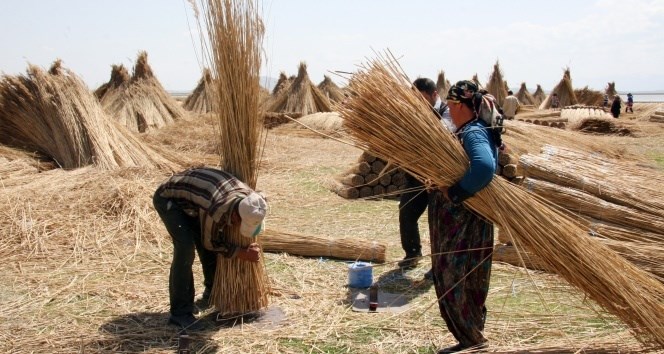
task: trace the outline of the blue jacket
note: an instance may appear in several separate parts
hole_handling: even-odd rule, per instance
[[[470,162],[469,166],[462,178],[448,189],[448,195],[452,202],[459,203],[470,197],[488,185],[492,180],[496,170],[498,152],[492,135],[483,121],[476,119],[463,126],[457,133]]]

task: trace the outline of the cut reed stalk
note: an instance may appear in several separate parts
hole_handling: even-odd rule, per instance
[[[627,324],[638,339],[645,344],[664,346],[664,285],[647,273],[639,269],[596,240],[587,236],[587,229],[548,202],[500,178],[494,178],[488,186],[464,202],[466,206],[499,226],[501,231],[508,234],[517,248],[526,250],[540,257],[545,264],[573,285],[581,289],[594,301]],[[468,167],[468,159],[456,137],[441,126],[438,118],[431,113],[430,106],[418,93],[412,90],[409,80],[392,55],[388,54],[366,64],[355,73],[349,83],[350,99],[338,108],[349,134],[359,147],[380,157],[386,157],[406,170],[439,186],[449,186],[459,180]]]

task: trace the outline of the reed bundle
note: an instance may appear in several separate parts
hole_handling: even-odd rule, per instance
[[[516,95],[516,96],[521,104],[526,105],[539,105],[539,103],[535,98],[528,90],[525,82],[522,82],[519,90]]]
[[[209,113],[214,111],[212,104],[214,102],[210,99],[214,94],[210,91],[214,88],[212,75],[209,69],[205,67],[202,76],[193,92],[187,97],[183,104],[183,108],[189,111],[201,114]]]
[[[320,112],[327,112],[332,111],[330,102],[326,95],[319,90],[310,80],[306,68],[306,63],[301,62],[298,70],[298,74],[294,81],[287,88],[280,90],[276,97],[274,97],[272,102],[268,105],[267,110],[273,112],[298,112],[304,115]]]
[[[72,72],[62,67],[60,61],[56,61],[47,73],[37,66],[28,66],[27,75],[14,77],[5,76],[0,83],[0,143],[5,144],[29,151],[35,151],[54,160],[61,167],[70,169],[93,164],[103,169],[133,166],[154,166],[172,169],[177,166],[173,159],[164,157],[164,152],[159,152],[143,143],[122,127],[108,118],[104,113],[97,100],[80,79]]]
[[[539,109],[547,109],[551,108],[551,98],[553,93],[557,94],[559,101],[559,108],[577,104],[578,102],[572,85],[570,69],[568,67],[564,72],[563,77],[559,83],[555,87],[542,103],[540,104]]]
[[[664,285],[597,241],[587,236],[583,226],[544,200],[500,178],[494,178],[490,185],[465,202],[466,206],[498,225],[501,231],[508,234],[516,247],[534,253],[549,267],[573,285],[584,291],[588,297],[626,323],[639,340],[650,345],[664,345],[664,318],[659,314],[664,313]],[[384,56],[367,64],[354,74],[349,84],[350,98],[339,110],[349,134],[359,147],[380,157],[388,157],[395,163],[413,174],[429,180],[435,185],[448,186],[457,181],[467,169],[468,159],[455,136],[444,129],[423,98],[411,89],[410,81],[392,56]]]
[[[545,146],[543,154],[538,156],[532,155],[524,155],[520,157],[519,163],[528,177],[547,181],[558,185],[577,189],[593,195],[601,199],[618,205],[632,208],[641,213],[647,213],[658,218],[664,218],[664,194],[656,187],[661,186],[662,176],[656,172],[647,169],[635,164],[631,166],[627,164],[618,165],[610,163],[599,157],[587,156],[583,158],[578,158],[585,155],[558,147]]]
[[[437,91],[442,100],[443,99],[446,98],[451,85],[450,80],[446,79],[445,74],[443,70],[441,70],[438,75],[437,78],[436,85]]]
[[[172,123],[176,120],[186,117],[186,113],[177,101],[167,93],[154,75],[152,70],[147,61],[147,52],[141,51],[138,56],[130,82],[119,86],[113,86],[109,81],[109,86],[100,100],[102,106],[108,115],[125,126],[132,132],[143,132],[159,128]]]
[[[335,83],[331,79],[331,78],[324,74],[324,80],[319,83],[318,88],[322,93],[324,93],[331,103],[344,101],[345,96],[341,88]]]
[[[507,95],[506,82],[504,81],[502,72],[498,60],[494,65],[493,71],[486,86],[487,91],[496,98],[497,102],[502,106]]]
[[[546,95],[543,90],[541,86],[542,85],[537,84],[537,86],[536,90],[533,94],[533,98],[535,99],[534,105],[538,107],[546,98]]]
[[[333,183],[331,190],[343,198],[350,199],[373,197],[382,198],[392,198],[397,197],[406,186],[406,180],[405,173],[400,169],[390,164],[386,161],[364,151],[354,166],[339,178],[339,183]]]
[[[218,108],[218,119],[219,147],[222,169],[234,175],[251,187],[255,189],[263,146],[263,125],[261,120],[262,114],[259,103],[261,54],[264,26],[254,2],[241,0],[206,0],[202,4],[210,51],[207,53],[216,80],[213,100]],[[268,305],[268,282],[262,260],[256,263],[218,257],[215,281],[211,297],[212,303],[224,314],[242,314],[260,310]],[[228,236],[228,242],[241,247],[247,247],[252,241],[240,235],[238,228],[233,228]]]
[[[268,229],[260,236],[259,241],[262,247],[265,252],[282,253],[287,253],[293,255],[309,257],[326,257],[344,260],[351,260],[355,261],[360,260],[380,263],[384,263],[386,259],[386,245],[375,241],[353,238],[332,239],[314,235],[307,235],[299,233],[281,230]]]

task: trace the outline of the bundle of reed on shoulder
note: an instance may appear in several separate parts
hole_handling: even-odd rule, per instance
[[[264,31],[264,26],[258,12],[258,8],[254,1],[236,0],[201,0],[200,8],[203,15],[208,36],[207,56],[213,76],[212,104],[217,114],[221,168],[237,177],[255,190],[258,170],[263,147],[263,125],[261,119],[259,74],[261,63],[262,42]],[[218,257],[217,266],[211,301],[222,315],[244,314],[257,311],[268,305],[268,281],[262,261],[258,262],[247,262],[233,258]],[[232,228],[227,242],[242,247],[246,247],[255,240],[241,236],[238,228]]]
[[[538,256],[546,266],[586,293],[588,297],[622,320],[644,345],[664,346],[664,285],[596,240],[587,236],[588,230],[548,202],[500,178],[494,178],[486,188],[464,202],[466,206],[499,226],[502,233],[506,233],[516,247]],[[440,186],[450,186],[461,178],[468,166],[468,158],[455,136],[444,128],[419,93],[411,88],[410,81],[389,52],[365,64],[352,77],[349,84],[349,99],[337,109],[343,118],[345,127],[358,147],[384,158],[388,157],[407,171]]]

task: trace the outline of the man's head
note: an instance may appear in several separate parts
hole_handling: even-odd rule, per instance
[[[413,85],[430,104],[434,106],[438,97],[438,93],[437,90],[436,85],[431,79],[425,78],[417,78],[413,83]]]
[[[509,90],[508,93],[508,95],[513,95],[513,91]]]
[[[255,237],[262,231],[263,223],[267,210],[267,204],[263,196],[255,192],[252,192],[241,200],[238,204],[237,209],[238,214],[241,220],[240,225],[240,235],[247,237]]]

